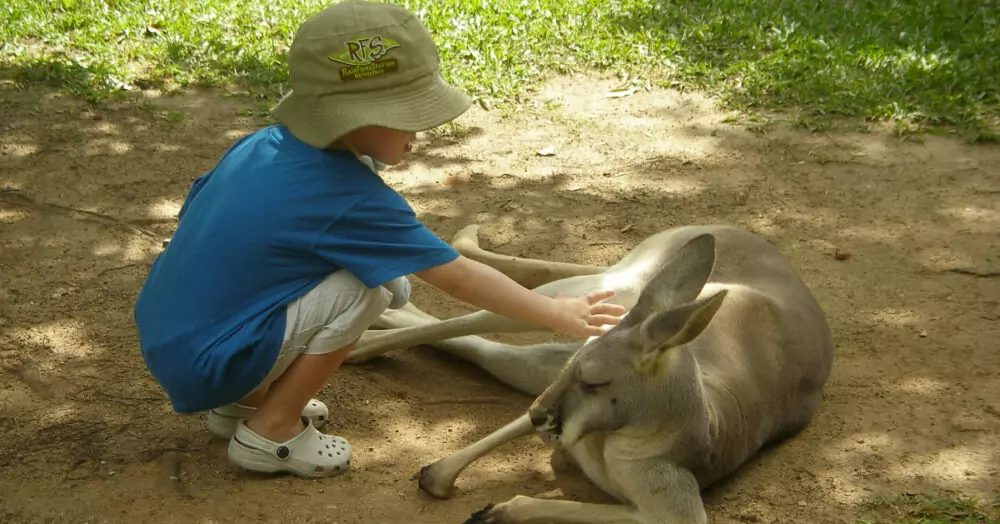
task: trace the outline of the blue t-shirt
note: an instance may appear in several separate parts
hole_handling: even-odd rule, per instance
[[[374,172],[348,152],[316,149],[296,139],[284,126],[271,126],[241,138],[227,151],[214,169],[196,179],[181,209],[178,226],[167,248],[156,259],[135,304],[134,314],[142,355],[151,374],[164,388],[176,413],[193,413],[238,401],[258,386],[275,362],[285,335],[285,305],[309,291],[331,273],[344,268],[372,289],[397,277],[455,260],[459,254],[419,222],[410,206]]]

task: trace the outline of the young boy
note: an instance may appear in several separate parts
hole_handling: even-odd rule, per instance
[[[445,82],[440,74],[437,50],[431,36],[414,15],[395,5],[352,1],[331,5],[305,22],[297,32],[288,58],[293,89],[273,111],[279,124],[261,129],[237,141],[210,172],[196,179],[181,209],[176,234],[154,263],[134,308],[142,356],[178,413],[208,412],[208,427],[215,435],[230,439],[228,455],[239,466],[260,472],[288,472],[309,477],[331,476],[346,470],[352,453],[348,442],[315,429],[328,418],[328,408],[314,397],[351,351],[357,339],[388,307],[399,308],[408,301],[410,273],[467,304],[576,336],[600,335],[603,326],[616,324],[623,307],[599,302],[612,294],[599,292],[583,298],[549,298],[522,287],[494,269],[461,256],[418,221],[406,201],[380,179],[376,164],[399,164],[418,131],[432,129],[460,116],[470,105],[469,98]]]

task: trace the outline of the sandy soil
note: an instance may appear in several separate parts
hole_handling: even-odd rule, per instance
[[[616,99],[605,98],[615,81],[577,76],[552,82],[537,94],[537,109],[507,117],[475,108],[455,126],[423,138],[410,162],[386,174],[433,229],[447,239],[467,223],[481,223],[483,247],[514,255],[595,264],[610,264],[649,233],[680,224],[722,222],[746,226],[775,242],[796,264],[828,313],[837,348],[835,368],[819,415],[805,433],[763,455],[704,496],[715,522],[848,523],[865,514],[864,502],[878,495],[929,491],[991,497],[1000,492],[1000,278],[1000,148],[929,136],[921,144],[884,133],[808,133],[781,125],[740,127],[701,96],[656,90]],[[468,365],[425,348],[399,352],[369,365],[345,367],[322,392],[336,419],[329,431],[349,438],[357,450],[352,472],[339,478],[315,481],[248,474],[227,462],[224,443],[211,439],[200,416],[176,416],[142,364],[131,319],[132,303],[193,179],[210,167],[233,140],[264,122],[240,112],[252,105],[240,96],[203,93],[153,100],[147,109],[125,104],[94,110],[53,95],[15,92],[6,86],[0,100],[0,479],[0,522],[189,522],[456,523],[484,505],[520,494],[607,502],[607,498],[574,473],[553,473],[545,447],[534,437],[509,445],[466,470],[453,500],[435,501],[419,492],[410,477],[423,465],[464,446],[521,413],[529,400]],[[418,283],[413,301],[434,315],[449,316],[469,310]],[[535,154],[552,145],[554,156]]]

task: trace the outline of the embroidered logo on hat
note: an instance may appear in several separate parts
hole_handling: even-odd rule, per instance
[[[342,81],[350,81],[373,77],[398,71],[398,61],[394,58],[384,58],[393,49],[401,46],[393,40],[377,35],[345,42],[346,47],[341,53],[328,56],[331,61],[346,65],[339,68],[339,74]]]

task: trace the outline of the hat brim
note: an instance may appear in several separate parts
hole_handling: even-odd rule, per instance
[[[456,119],[466,112],[471,105],[472,98],[446,82],[438,72],[401,86],[376,91],[345,93],[322,96],[305,96],[290,92],[273,108],[272,113],[275,120],[286,126],[301,141],[318,148],[324,148],[351,131],[368,126],[384,127],[406,132],[419,132],[433,129]]]

